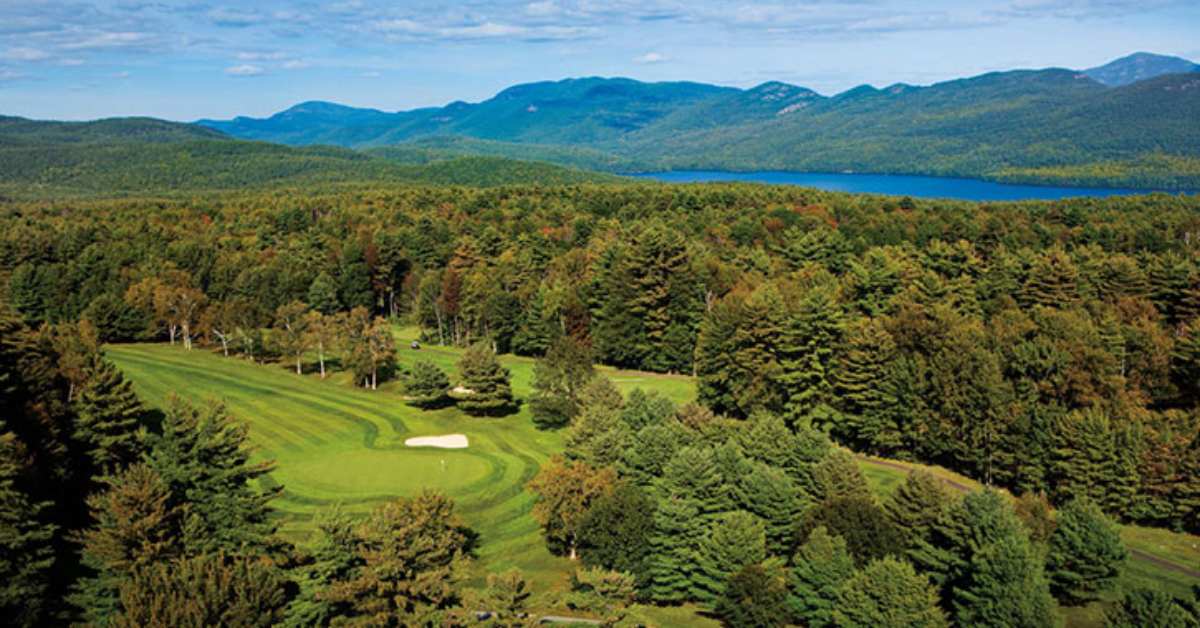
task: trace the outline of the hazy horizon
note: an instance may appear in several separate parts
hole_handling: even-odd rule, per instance
[[[302,101],[320,100],[389,111],[484,100],[512,84],[586,76],[620,76],[645,81],[683,80],[744,87],[778,79],[829,95],[866,83],[881,87],[898,82],[923,85],[999,70],[1056,67],[1086,69],[1138,51],[1200,59],[1200,4],[1170,0],[1014,0],[973,3],[848,0],[796,4],[689,2],[666,0],[595,2],[588,0],[475,0],[447,8],[425,3],[390,4],[353,0],[328,4],[267,2],[244,8],[231,3],[122,1],[94,3],[0,1],[0,114],[66,120],[142,115],[178,120],[269,115]]]

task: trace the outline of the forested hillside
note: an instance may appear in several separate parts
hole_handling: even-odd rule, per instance
[[[149,119],[116,119],[82,123],[46,122],[4,117],[0,122],[0,194],[23,197],[102,194],[111,196],[140,193],[255,188],[328,186],[350,182],[415,182],[485,186],[518,183],[565,184],[617,180],[612,176],[543,163],[526,162],[496,157],[468,157],[452,152],[436,152],[417,162],[400,163],[339,147],[293,147],[234,139],[201,127]]]
[[[625,172],[668,169],[847,171],[968,176],[1016,181],[1186,189],[1200,187],[1196,174],[1200,152],[1195,120],[1200,119],[1200,74],[1186,71],[1183,59],[1149,59],[1137,56],[1086,72],[1062,69],[1006,71],[923,86],[896,84],[880,89],[865,85],[828,98],[801,87],[771,81],[747,90],[683,83],[642,83],[625,79],[579,79],[515,86],[484,102],[393,113],[322,103],[305,103],[266,119],[203,120],[198,123],[240,137],[301,145],[319,143],[363,148],[434,140],[488,153]]]

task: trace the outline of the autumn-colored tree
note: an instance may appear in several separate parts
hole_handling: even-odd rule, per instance
[[[541,526],[548,543],[554,551],[567,554],[573,561],[577,556],[581,526],[593,504],[615,491],[616,473],[610,468],[597,469],[583,462],[570,462],[556,456],[543,466],[526,487],[537,495],[532,514]]]

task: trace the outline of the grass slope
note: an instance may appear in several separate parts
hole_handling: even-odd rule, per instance
[[[109,346],[106,354],[127,374],[146,403],[160,406],[171,393],[197,403],[219,398],[238,419],[246,421],[259,459],[276,460],[278,467],[270,479],[284,486],[284,496],[274,504],[283,515],[283,530],[290,538],[303,543],[311,536],[315,512],[339,504],[350,514],[363,514],[383,500],[433,487],[455,498],[462,516],[481,534],[480,568],[491,572],[519,566],[541,590],[562,585],[570,562],[550,555],[530,514],[532,496],[523,487],[548,457],[562,449],[562,433],[535,430],[526,409],[501,419],[473,419],[452,408],[427,412],[404,405],[394,382],[374,392],[351,387],[345,374],[335,374],[325,382],[314,376],[299,376],[280,365],[261,365],[200,350],[189,352],[167,345],[141,344]],[[654,387],[680,403],[694,398],[694,387],[689,378],[610,370],[605,372],[626,392],[637,386]],[[402,445],[407,437],[466,433],[471,446],[464,450],[414,449]],[[401,364],[425,357],[452,373],[460,351],[440,348],[399,351]],[[502,361],[512,370],[514,391],[519,398],[529,396],[533,360],[507,356]],[[416,335],[411,330],[396,331],[403,348]]]

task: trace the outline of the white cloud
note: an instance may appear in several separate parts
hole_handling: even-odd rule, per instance
[[[14,47],[8,49],[0,57],[10,61],[23,62],[43,61],[49,59],[51,55],[41,50],[27,47]]]
[[[120,71],[112,74],[112,78],[122,79],[130,77],[131,73],[128,71]]]
[[[648,53],[638,56],[633,59],[633,63],[644,64],[655,64],[664,62],[668,60],[666,56],[657,52],[648,52]]]
[[[144,32],[125,31],[123,32],[102,32],[86,38],[64,44],[62,48],[68,50],[93,50],[116,49],[145,47],[151,45],[156,39],[154,35]]]
[[[235,55],[236,59],[240,61],[267,61],[280,60],[286,57],[282,52],[265,52],[243,51]]]
[[[234,66],[225,69],[225,73],[232,76],[241,77],[249,77],[258,76],[266,73],[262,67],[250,64],[242,64]]]
[[[27,75],[8,69],[0,68],[0,82],[12,81],[23,78]]]
[[[231,28],[242,28],[255,25],[265,20],[260,14],[236,9],[232,9],[221,7],[209,11],[208,16],[213,23],[219,26]]]
[[[362,77],[367,78],[378,78],[382,77],[382,73],[377,71],[366,71],[361,74]]]

